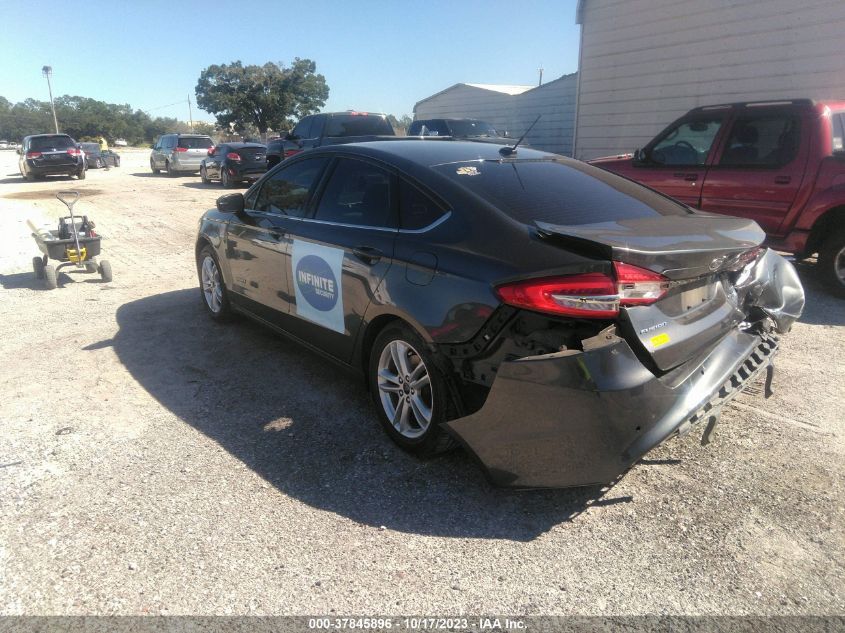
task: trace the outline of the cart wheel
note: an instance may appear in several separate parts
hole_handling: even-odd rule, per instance
[[[44,266],[44,274],[45,282],[47,289],[56,289],[58,285],[57,280],[57,273],[56,269],[53,265],[47,264],[49,265]]]
[[[93,273],[98,271],[98,267],[96,263],[92,261],[88,261],[86,262],[85,263],[85,268],[87,273]]]
[[[42,257],[37,256],[32,258],[33,269],[37,279],[44,279],[44,263]]]
[[[105,260],[100,262],[99,268],[99,272],[101,276],[102,281],[109,282],[113,279],[111,266],[109,262]]]

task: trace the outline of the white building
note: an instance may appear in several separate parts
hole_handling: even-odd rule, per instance
[[[539,115],[543,115],[524,141],[535,148],[571,156],[575,107],[576,74],[571,74],[539,86],[458,83],[419,102],[414,107],[414,119],[445,118],[475,118],[489,122],[501,133],[507,132],[511,137],[519,138]]]
[[[845,0],[596,0],[579,0],[576,20],[581,26],[581,38],[574,156],[583,159],[626,152],[641,146],[675,119],[695,106],[744,101],[796,98],[845,99]]]

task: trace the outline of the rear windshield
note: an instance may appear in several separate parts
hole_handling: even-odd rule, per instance
[[[41,137],[30,139],[30,150],[48,150],[52,149],[61,150],[65,150],[76,146],[71,138],[67,136],[51,136],[47,137]]]
[[[189,149],[209,149],[213,144],[210,138],[204,137],[180,137],[178,143],[178,147]]]
[[[242,157],[248,159],[252,159],[258,157],[263,158],[267,152],[266,148],[262,146],[263,147],[246,147],[237,149],[236,152]]]
[[[668,215],[685,215],[688,211],[685,207],[649,189],[600,169],[576,162],[543,159],[531,160],[471,161],[438,165],[433,168],[481,197],[517,221],[528,224],[538,221],[564,225],[578,225]]]
[[[483,121],[471,120],[455,120],[447,122],[451,130],[453,136],[465,137],[474,136],[498,136],[497,131],[490,124]]]
[[[385,117],[379,116],[353,115],[337,115],[329,118],[324,136],[334,137],[353,136],[386,135],[395,135],[392,127]]]
[[[450,132],[444,120],[421,120],[412,123],[408,131],[408,136],[448,136]]]

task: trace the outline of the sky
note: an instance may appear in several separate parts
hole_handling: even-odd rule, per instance
[[[238,0],[219,3],[176,0],[52,2],[0,0],[3,27],[0,39],[0,94],[13,103],[29,98],[48,101],[49,95],[41,67],[51,65],[53,97],[67,94],[123,104],[147,111],[152,116],[168,116],[188,120],[188,96],[193,104],[193,120],[213,121],[214,117],[196,108],[194,90],[201,71],[208,66],[240,60],[245,64],[288,63],[296,57],[314,59],[331,92],[323,111],[354,109],[412,116],[414,103],[459,82],[536,85],[541,65],[544,82],[578,70],[579,27],[575,23],[575,0],[395,1],[354,0],[297,2]]]

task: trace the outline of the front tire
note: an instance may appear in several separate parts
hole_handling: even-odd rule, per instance
[[[823,282],[834,295],[845,298],[845,230],[840,229],[829,236],[819,249],[819,256],[818,260],[819,274]]]
[[[398,324],[389,326],[380,333],[373,345],[368,366],[370,391],[378,411],[379,420],[390,438],[404,450],[422,456],[429,456],[454,448],[455,442],[442,426],[451,407],[451,400],[447,383],[422,339],[407,326]]]
[[[204,306],[212,318],[220,323],[230,320],[233,314],[217,258],[210,246],[206,246],[201,250],[197,260],[197,266],[200,285],[200,291]]]
[[[111,282],[113,278],[112,269],[109,261],[101,260],[99,264],[98,270],[100,274],[101,278],[103,282]]]

